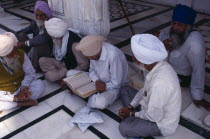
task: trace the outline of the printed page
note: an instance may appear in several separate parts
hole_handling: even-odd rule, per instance
[[[72,89],[74,90],[80,87],[85,85],[86,84],[91,82],[91,79],[86,75],[82,73],[80,73],[72,77],[65,78],[64,81],[71,85]]]
[[[93,82],[89,83],[75,90],[81,95],[84,95],[89,93],[90,92],[96,92],[96,89],[95,84],[96,83]]]

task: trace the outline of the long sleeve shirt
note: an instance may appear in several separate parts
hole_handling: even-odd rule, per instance
[[[106,85],[106,90],[117,89],[118,89],[122,86],[120,85],[127,83],[128,67],[127,61],[123,52],[119,49],[110,44],[106,43],[103,43],[102,48],[101,56],[100,56],[99,60],[90,60],[90,63],[89,76],[94,82],[98,80],[99,80],[103,81]]]
[[[191,93],[194,100],[202,100],[203,98],[204,87],[205,79],[205,62],[206,50],[204,45],[204,41],[202,36],[199,32],[195,31],[192,31],[183,45],[175,49],[173,49],[169,55],[169,62],[176,72],[178,74],[186,76],[191,76],[191,80],[190,87]],[[161,34],[165,34],[161,32],[161,33],[160,36],[164,36]]]
[[[171,134],[174,133],[178,125],[180,116],[181,106],[181,91],[177,75],[170,65],[166,62],[161,61],[163,62],[160,62],[150,71],[146,77],[145,85],[144,88],[139,91],[134,98],[130,104],[134,107],[141,105],[141,111],[135,113],[135,116],[147,120],[154,122],[156,122],[163,136],[166,136]]]
[[[31,83],[35,78],[35,70],[32,65],[31,62],[26,54],[24,54],[24,62],[22,66],[23,70],[25,74],[23,81],[21,83],[21,87],[23,86],[27,86],[28,86],[28,88]],[[20,88],[13,94],[12,94],[9,92],[3,91],[5,90],[0,90],[0,101],[13,101],[15,93],[16,95],[18,90],[19,92]]]
[[[33,38],[28,41],[27,40],[27,45],[28,45],[32,47],[40,46],[40,45],[48,43],[51,41],[51,38],[47,32],[45,28],[39,29],[39,28],[36,23],[36,21],[32,20],[31,24],[27,27],[23,29],[22,29],[16,33],[18,34],[22,32],[28,34],[34,33],[33,34]]]

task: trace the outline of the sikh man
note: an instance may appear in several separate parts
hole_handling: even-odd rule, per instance
[[[119,110],[119,115],[123,120],[119,126],[120,133],[125,137],[130,138],[136,137],[159,136],[167,136],[175,132],[179,122],[181,107],[181,91],[177,75],[173,69],[168,63],[164,61],[168,54],[165,48],[163,43],[156,37],[152,35],[148,34],[139,34],[132,37],[131,42],[131,48],[134,55],[137,60],[136,65],[144,64],[144,68],[150,72],[146,75],[144,87],[139,91],[129,86],[123,86],[120,91],[120,96],[122,100],[124,107]],[[140,111],[135,113],[135,108],[139,108],[137,107],[140,106]]]
[[[83,38],[76,47],[76,50],[81,51],[85,57],[86,55],[90,61],[90,67],[88,75],[95,84],[98,93],[91,96],[89,98],[87,106],[91,108],[94,108],[103,109],[110,105],[118,98],[119,94],[119,90],[121,86],[127,83],[128,68],[128,64],[124,54],[121,50],[110,44],[103,42],[104,38],[101,36],[90,35]],[[67,72],[67,77],[71,76],[80,71],[71,70]]]
[[[17,43],[18,41],[16,37],[12,33],[8,32],[5,33],[1,35],[0,36],[0,70],[0,103],[0,111],[3,111],[8,110],[15,107],[28,106],[32,106],[37,104],[38,102],[35,100],[43,93],[45,89],[45,86],[42,80],[36,80],[35,77],[35,71],[28,57],[21,49],[17,49],[14,47]]]
[[[49,20],[45,22],[45,27],[48,33],[52,38],[53,42],[52,54],[55,58],[50,58],[44,57],[40,58],[39,63],[42,70],[45,74],[45,77],[47,80],[52,82],[61,80],[65,77],[68,70],[73,69],[83,71],[87,70],[89,67],[89,60],[80,52],[75,50],[77,49],[75,48],[77,44],[81,39],[76,33],[80,33],[76,30],[68,29],[68,24],[61,19],[57,18],[53,18]]]
[[[37,1],[35,5],[34,12],[36,21],[33,20],[29,26],[17,32],[16,35],[19,41],[17,45],[18,48],[23,48],[23,49],[28,55],[36,71],[40,71],[39,63],[38,62],[39,58],[44,56],[46,57],[50,57],[50,46],[52,43],[51,37],[48,34],[45,28],[44,27],[44,22],[52,18],[52,12],[50,8],[46,2],[42,1]],[[30,34],[33,33],[33,38],[31,39],[26,35],[29,34]],[[29,49],[31,51],[28,53]]]
[[[210,110],[210,103],[203,99],[204,88],[205,78],[205,60],[206,52],[202,35],[198,31],[194,30],[193,29],[193,25],[195,21],[196,15],[196,11],[195,11],[189,7],[182,5],[178,4],[175,8],[173,12],[172,21],[172,26],[170,30],[169,34],[163,32],[159,33],[159,39],[162,40],[167,48],[170,49],[169,58],[169,62],[175,70],[181,82],[180,83],[182,87],[190,87],[190,91],[195,105],[198,107],[203,107],[208,110]]]

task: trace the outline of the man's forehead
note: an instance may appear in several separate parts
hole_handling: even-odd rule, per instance
[[[44,15],[46,14],[39,9],[37,9],[35,13],[37,15]]]
[[[173,21],[173,24],[177,24],[184,25],[188,25],[186,24],[181,22],[175,21]]]

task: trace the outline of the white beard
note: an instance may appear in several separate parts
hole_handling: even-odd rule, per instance
[[[42,20],[36,20],[36,23],[39,28],[45,27],[44,26],[44,22],[46,21]]]
[[[9,69],[13,70],[13,72],[16,72],[20,70],[21,69],[21,65],[19,61],[19,57],[10,59],[6,57],[3,57],[3,60],[5,64],[6,64]]]

